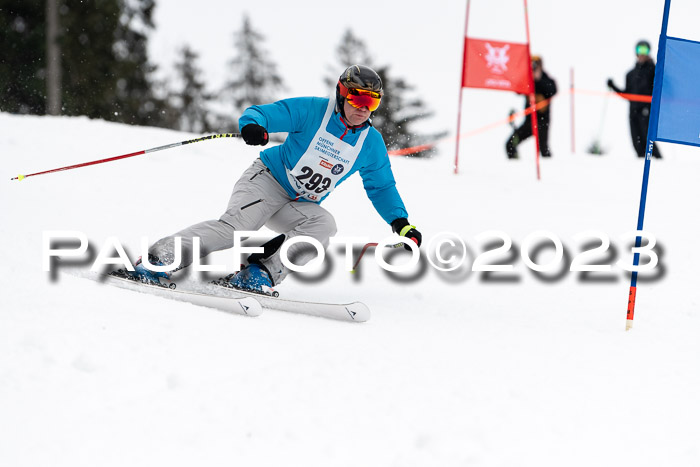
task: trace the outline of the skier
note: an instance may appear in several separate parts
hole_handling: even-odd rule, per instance
[[[537,55],[532,55],[531,60],[535,90],[535,97],[537,103],[551,98],[556,94],[557,90],[555,81],[543,70],[541,57]],[[531,114],[528,114],[520,127],[516,128],[506,143],[506,151],[508,159],[518,159],[517,147],[520,143],[532,135],[532,129]],[[551,157],[551,152],[548,145],[548,133],[550,121],[550,113],[549,104],[546,104],[537,110],[537,119],[540,154],[544,157]],[[526,110],[530,105],[529,100],[526,96]]]
[[[242,137],[247,144],[265,146],[269,141],[269,133],[286,132],[288,136],[283,144],[264,149],[236,183],[226,210],[219,219],[201,222],[160,240],[149,248],[148,261],[155,266],[174,263],[174,237],[181,237],[183,253],[181,264],[175,271],[191,264],[192,237],[200,237],[201,255],[233,247],[233,231],[253,231],[265,226],[280,234],[263,245],[264,252],[249,255],[247,266],[230,278],[230,287],[270,294],[270,288],[282,282],[290,271],[281,261],[280,250],[284,241],[301,235],[316,238],[326,249],[336,230],[335,218],[319,204],[341,183],[354,173],[359,171],[366,192],[380,216],[400,235],[411,239],[420,247],[423,235],[407,221],[408,214],[396,187],[386,147],[381,134],[372,126],[370,117],[380,104],[383,94],[383,86],[379,75],[368,66],[354,65],[344,70],[337,83],[334,98],[306,97],[286,99],[271,104],[250,106],[239,119]],[[288,255],[297,266],[307,263],[314,255],[305,243],[301,242],[289,246]],[[159,283],[159,276],[169,278],[169,273],[149,271],[139,259],[132,275],[148,282]]]
[[[608,87],[617,93],[625,93],[652,96],[655,68],[655,64],[649,55],[651,48],[649,42],[642,40],[636,44],[635,50],[637,58],[636,66],[626,74],[626,85],[624,90],[619,89],[609,77],[607,82]],[[629,121],[633,145],[638,157],[645,157],[646,153],[647,132],[650,116],[651,104],[647,102],[630,101]],[[653,150],[653,157],[658,158],[662,157],[655,144]]]

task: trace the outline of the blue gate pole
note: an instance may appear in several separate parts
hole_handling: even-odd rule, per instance
[[[646,202],[651,160],[655,141],[657,136],[658,118],[663,80],[668,19],[671,0],[665,0],[661,32],[658,47],[657,63],[655,73],[650,118],[647,137],[646,153],[638,217],[637,228],[638,232],[643,230]],[[640,253],[635,253],[633,257],[633,265],[636,269],[632,271],[627,310],[626,330],[632,329],[635,307],[638,272],[636,268],[639,264]],[[641,247],[642,236],[637,235],[635,241],[635,248]]]

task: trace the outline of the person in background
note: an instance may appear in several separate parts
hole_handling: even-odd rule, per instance
[[[286,240],[300,236],[313,237],[326,249],[337,230],[334,215],[319,205],[336,187],[357,171],[362,178],[364,190],[378,213],[394,232],[421,246],[422,235],[408,220],[408,213],[397,189],[383,137],[372,125],[370,117],[379,106],[384,93],[382,80],[373,69],[361,65],[353,65],[345,70],[338,79],[335,94],[328,97],[297,97],[263,105],[254,105],[245,110],[239,120],[243,140],[249,145],[265,146],[269,141],[269,133],[283,132],[288,134],[284,143],[263,150],[236,182],[226,210],[219,218],[198,223],[161,239],[149,248],[148,262],[157,266],[173,264],[175,256],[174,237],[181,237],[183,253],[179,269],[191,265],[193,238],[199,237],[201,245],[200,256],[232,247],[234,231],[255,231],[265,226],[280,234],[262,246],[265,251],[249,255],[246,265],[241,271],[226,278],[227,286],[257,293],[272,294],[272,287],[283,281],[290,271],[281,261],[280,250]],[[289,247],[288,255],[295,265],[305,264],[316,256],[315,249],[296,243]],[[145,282],[160,284],[160,277],[169,278],[170,273],[150,271],[140,259],[131,275]]]
[[[612,79],[607,80],[608,87],[617,93],[622,93],[652,96],[655,71],[655,64],[650,55],[651,48],[649,42],[642,40],[636,44],[635,49],[637,60],[634,68],[627,73],[625,89],[621,89],[616,86]],[[638,157],[645,157],[646,153],[647,134],[650,116],[651,103],[630,100],[629,120],[632,142]],[[652,156],[656,158],[662,157],[656,145],[654,145]]]
[[[557,92],[556,83],[543,69],[541,56],[533,55],[531,59],[532,68],[535,87],[535,98],[537,103],[551,99]],[[550,122],[550,112],[549,101],[536,111],[540,151],[541,157],[551,157],[551,152],[548,143],[548,133]],[[528,114],[521,126],[515,129],[513,133],[509,138],[506,144],[506,152],[509,159],[518,159],[517,147],[520,143],[532,135],[532,129],[531,114]],[[526,96],[526,109],[530,106],[529,97]]]

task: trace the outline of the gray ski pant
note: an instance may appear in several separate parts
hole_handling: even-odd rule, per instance
[[[189,266],[192,262],[192,237],[199,237],[201,258],[215,251],[233,248],[233,231],[256,231],[265,226],[289,239],[298,236],[309,236],[315,238],[327,249],[331,237],[337,232],[335,220],[329,212],[316,203],[294,201],[272,175],[260,159],[256,159],[236,183],[225,212],[219,219],[200,222],[159,240],[149,249],[149,253],[155,255],[165,264],[171,264],[174,260],[174,237],[181,237],[182,245],[182,261],[179,269]],[[279,249],[270,256],[261,261],[271,274],[274,284],[279,284],[291,271],[281,262]],[[288,258],[295,264],[300,266],[307,263],[317,255],[316,250],[303,241],[291,246],[287,253]]]

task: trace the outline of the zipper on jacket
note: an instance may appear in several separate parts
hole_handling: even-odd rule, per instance
[[[368,124],[368,126],[371,126],[371,121],[370,123],[369,118],[366,122],[359,126],[349,126],[346,121],[341,114],[339,117],[341,121],[345,127],[345,129],[344,133],[340,136],[339,140],[343,140],[344,136],[346,136],[348,132],[348,130],[352,130],[352,133],[355,134],[357,129],[361,130],[363,129],[365,124]]]
[[[341,116],[341,120],[345,126],[345,130],[343,134],[341,135],[339,139],[342,140],[347,133],[348,129],[347,125],[346,125],[344,120],[343,120]]]
[[[264,199],[261,199],[254,201],[240,208],[242,210],[243,210],[261,202],[265,200]]]
[[[270,172],[270,170],[269,168],[265,168],[263,169],[262,169],[253,175],[249,180],[251,181],[256,177],[267,171],[268,172]]]

